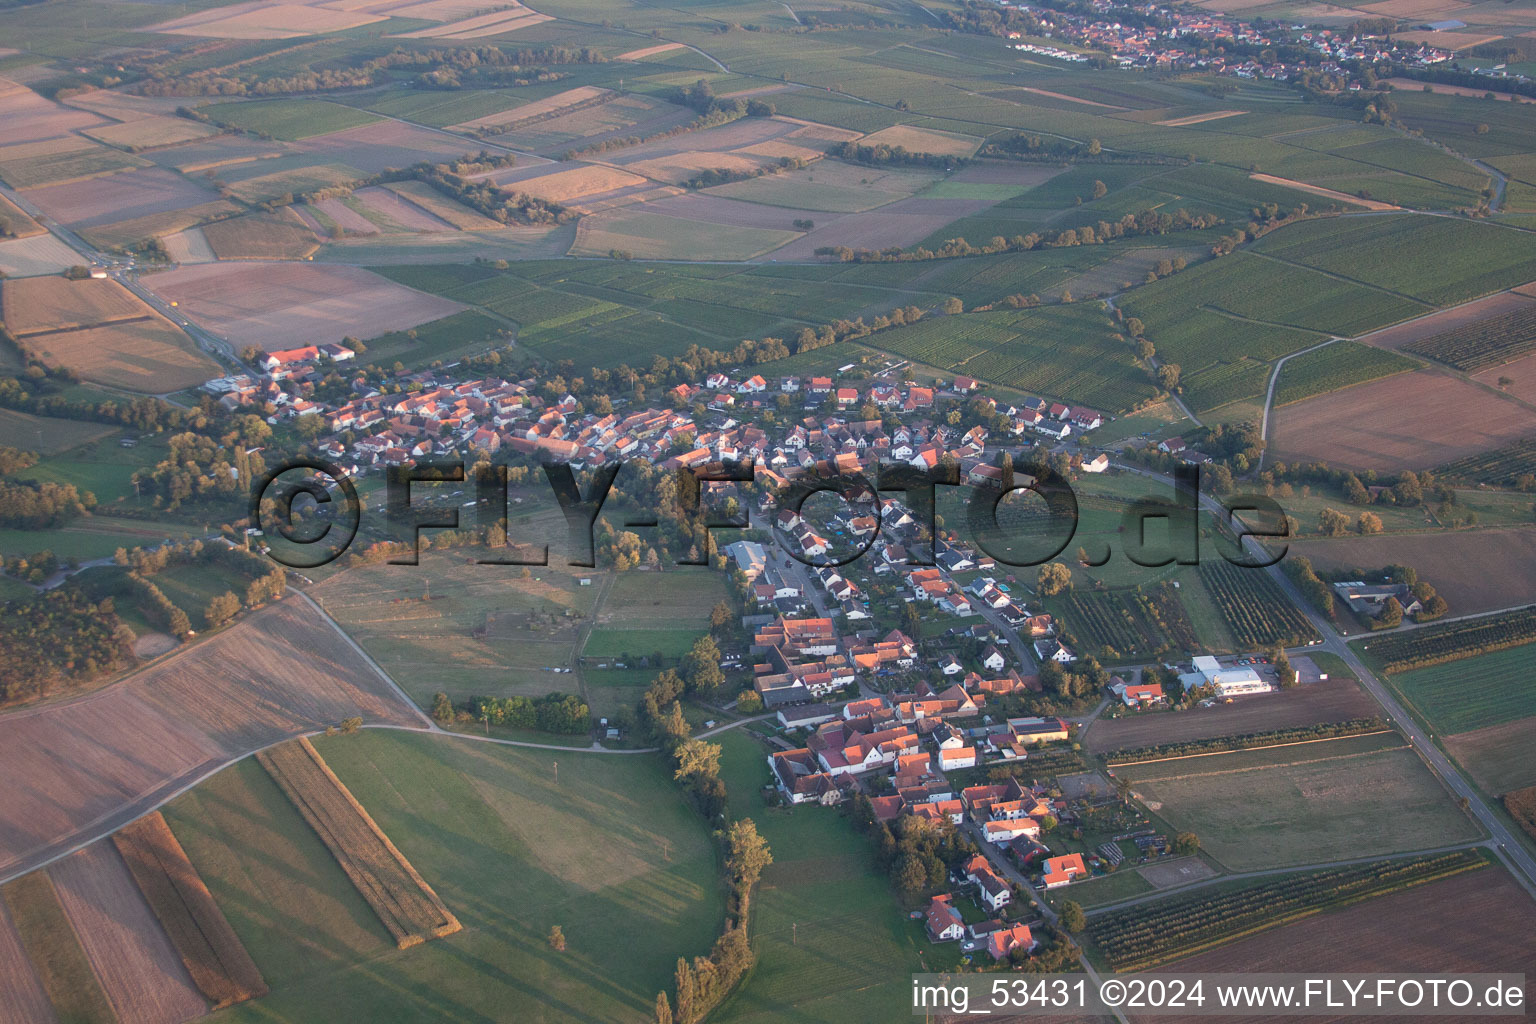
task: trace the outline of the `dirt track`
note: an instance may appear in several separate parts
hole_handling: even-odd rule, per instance
[[[0,877],[12,877],[131,820],[182,787],[252,750],[359,715],[369,722],[416,726],[424,722],[398,694],[357,658],[342,636],[296,598],[257,613],[221,634],[105,690],[73,701],[0,716],[0,778],[7,779],[7,797],[0,805]]]

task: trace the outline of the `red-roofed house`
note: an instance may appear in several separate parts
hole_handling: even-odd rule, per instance
[[[1036,943],[1028,926],[1021,923],[1014,925],[1010,928],[993,931],[988,938],[988,951],[994,960],[1002,960],[1008,957],[1016,948],[1031,951],[1035,948]]]
[[[931,941],[958,941],[964,933],[964,924],[959,910],[954,907],[951,895],[946,894],[933,897],[925,913],[925,927]]]
[[[1047,859],[1044,864],[1043,881],[1046,889],[1056,888],[1071,884],[1074,880],[1089,875],[1081,854],[1074,853]]]

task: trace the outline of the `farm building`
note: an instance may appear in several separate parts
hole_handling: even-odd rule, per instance
[[[1272,686],[1261,678],[1255,670],[1247,667],[1223,668],[1216,657],[1200,656],[1193,659],[1194,671],[1179,677],[1186,689],[1205,685],[1214,686],[1217,696],[1226,697],[1271,692]]]

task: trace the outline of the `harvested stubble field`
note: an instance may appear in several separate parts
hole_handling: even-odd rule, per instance
[[[13,998],[25,991],[27,970],[42,987],[42,1015],[37,1018],[39,1024],[112,1022],[115,1015],[64,910],[48,872],[39,870],[0,886],[0,917],[7,913],[21,947],[8,955],[23,954],[26,961],[11,960],[14,967],[3,976],[5,990],[14,985]],[[35,1009],[38,993],[33,991],[29,1001]]]
[[[74,109],[56,104],[12,79],[0,77],[0,137],[12,143],[55,138],[72,131],[106,123],[104,119],[88,111]]]
[[[195,984],[216,1010],[266,994],[267,988],[259,971],[158,810],[129,825],[113,836],[115,846],[185,964]]]
[[[799,236],[795,231],[730,226],[627,209],[621,209],[587,216],[579,223],[570,254],[604,256],[614,250],[628,251],[638,258],[742,261],[777,249]]]
[[[504,227],[500,222],[484,216],[466,206],[447,197],[425,182],[407,181],[384,186],[404,199],[460,230],[497,230]]]
[[[120,123],[87,129],[83,133],[101,142],[135,151],[170,146],[218,134],[218,129],[188,118],[178,117],[147,117]]]
[[[0,235],[13,238],[23,238],[41,234],[46,231],[30,217],[7,199],[0,195]]]
[[[46,992],[4,901],[0,899],[0,1019],[17,1024],[53,1024],[57,1019]]]
[[[968,157],[975,153],[982,140],[976,136],[904,125],[896,125],[873,133],[860,140],[861,145],[900,147],[910,152],[959,157]]]
[[[1401,738],[1391,734],[1337,739],[1285,748],[1267,748],[1120,767],[1119,774],[1130,779],[1135,792],[1173,828],[1199,834],[1203,849],[1232,871],[1321,862],[1430,848],[1476,839],[1479,831],[1450,800],[1442,786]]]
[[[319,154],[352,168],[372,173],[392,168],[401,169],[423,162],[438,163],[452,160],[475,150],[470,142],[457,139],[443,132],[390,120],[365,124],[304,139],[292,148],[300,151]]]
[[[919,196],[900,199],[868,212],[850,214],[831,223],[820,225],[774,254],[777,259],[816,260],[815,249],[825,246],[877,249],[893,246],[907,247],[923,241],[963,217],[979,213],[995,205],[997,199],[930,199]]]
[[[216,194],[174,172],[156,167],[146,167],[91,181],[78,181],[26,190],[26,199],[55,220],[77,227],[96,227],[176,212],[219,200]]]
[[[1479,387],[1439,371],[1427,369],[1403,374],[1299,402],[1277,411],[1272,430],[1271,450],[1274,459],[1288,461],[1321,461],[1340,467],[1393,471],[1439,465],[1509,443],[1536,430],[1536,415],[1521,405],[1492,396]],[[1447,423],[1456,423],[1456,430],[1444,429]]]
[[[288,39],[353,28],[385,20],[384,16],[358,11],[337,10],[318,4],[278,4],[262,0],[248,0],[244,2],[190,14],[151,26],[147,31],[176,35],[224,39],[265,40]]]
[[[239,213],[241,208],[226,200],[220,199],[215,201],[159,213],[153,213],[121,221],[113,221],[96,226],[79,229],[82,236],[97,246],[107,248],[136,245],[150,238],[157,238],[214,220]]]
[[[365,176],[360,170],[341,163],[326,163],[295,166],[234,180],[237,176],[231,172],[230,192],[247,203],[255,203],[288,195],[296,195],[339,186],[349,185]]]
[[[509,189],[549,201],[565,204],[588,197],[649,184],[648,179],[621,169],[604,165],[572,165],[561,163],[537,168],[538,173],[515,180],[498,177],[498,183]]]
[[[731,183],[710,189],[708,193],[767,205],[827,212],[854,212],[872,209],[911,196],[932,184],[941,175],[934,169],[883,169],[864,167],[827,159],[808,168]]]
[[[1269,694],[1235,698],[1233,704],[1180,712],[1153,712],[1096,721],[1086,735],[1085,746],[1094,753],[1152,745],[1243,734],[1317,724],[1347,721],[1377,713],[1380,707],[1350,678],[1331,678],[1326,681],[1294,687]]]
[[[353,194],[352,201],[360,206],[365,215],[387,229],[417,232],[438,232],[456,230],[454,225],[430,212],[418,203],[403,197],[391,189],[379,186],[362,189]]]
[[[1285,970],[1341,972],[1463,972],[1496,971],[1527,972],[1536,954],[1536,931],[1529,926],[1536,905],[1502,868],[1493,867],[1466,873],[1380,897],[1245,938],[1176,962],[1161,970],[1182,973],[1254,971],[1256,965],[1285,965]],[[1231,1024],[1279,1018],[1226,1016],[1207,1019]],[[1356,1017],[1319,1015],[1309,1018],[1328,1024],[1342,1024]],[[1435,941],[1424,942],[1424,922],[1434,921]],[[1167,1018],[1132,1016],[1132,1021],[1148,1024]],[[1487,941],[1489,935],[1501,936],[1498,942]]]
[[[222,372],[220,365],[202,352],[177,326],[155,313],[143,320],[39,334],[24,339],[28,349],[49,366],[66,366],[86,381],[137,392],[159,394],[194,387]]]
[[[60,860],[46,869],[65,913],[118,1020],[146,1024],[175,1024],[205,1015],[209,1007],[111,841],[101,840]]]
[[[580,86],[540,99],[518,104],[500,112],[479,117],[449,126],[451,130],[469,132],[491,128],[500,129],[543,118],[549,118],[569,109],[592,104],[601,104],[618,95],[610,90],[594,86]]]
[[[382,678],[361,663],[344,637],[300,598],[292,598],[251,614],[217,635],[97,693],[68,702],[17,711],[0,718],[0,775],[11,780],[11,794],[0,808],[0,876],[11,876],[59,851],[135,817],[189,781],[255,749],[359,715],[367,721],[419,727],[423,719]]]
[[[0,305],[6,325],[13,334],[22,338],[43,331],[77,328],[141,319],[152,314],[151,308],[115,281],[102,279],[70,280],[60,277],[0,282]]]
[[[407,288],[360,268],[330,265],[287,263],[190,265],[156,275],[148,281],[159,295],[178,302],[187,315],[240,347],[253,344],[269,350],[290,348],[299,337],[310,343],[339,342],[347,335],[368,339],[393,330],[404,330],[452,315],[466,308],[460,303]]]
[[[292,208],[286,207],[274,213],[252,213],[208,224],[202,228],[204,237],[219,259],[240,260],[302,259],[319,248],[320,242]]]
[[[85,144],[84,148],[74,148],[63,151],[25,156],[0,154],[0,177],[13,188],[31,190],[38,187],[71,183],[79,184],[128,169],[150,166],[148,160],[78,137],[70,141]],[[16,149],[50,146],[47,141],[12,147],[13,155]]]
[[[257,754],[259,761],[332,853],[344,871],[393,936],[399,948],[404,949],[458,932],[462,926],[449,909],[331,770],[305,737]]]
[[[51,234],[45,234],[0,241],[0,270],[9,278],[15,278],[56,274],[78,263],[80,257],[78,253]]]

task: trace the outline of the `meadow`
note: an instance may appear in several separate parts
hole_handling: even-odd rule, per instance
[[[281,140],[295,141],[376,122],[381,119],[375,114],[326,100],[313,98],[294,98],[211,104],[199,109],[213,121]]]
[[[267,979],[270,995],[227,1011],[226,1021],[259,1021],[398,1016],[405,1010],[416,1020],[537,1019],[553,1024],[633,1020],[649,1013],[657,991],[670,985],[675,958],[705,953],[720,929],[723,910],[713,846],[698,815],[684,803],[659,758],[561,754],[557,782],[548,752],[524,751],[461,739],[367,732],[315,743],[326,761],[464,925],[460,933],[400,951],[317,838],[257,765],[244,761],[173,802],[165,816]],[[554,924],[563,927],[569,947],[557,953],[545,940]]]
[[[765,873],[753,900],[752,945],[758,962],[739,989],[714,1016],[727,1024],[762,1024],[790,1020],[813,1024],[838,1024],[854,1019],[892,1019],[909,1014],[908,975],[925,969],[925,954],[933,949],[906,915],[888,880],[874,869],[871,849],[838,811],[811,805],[790,809],[766,807],[759,791],[770,780],[765,761],[768,748],[740,729],[712,739],[723,747],[720,774],[727,785],[732,816],[752,818],[773,851],[774,862]]]

